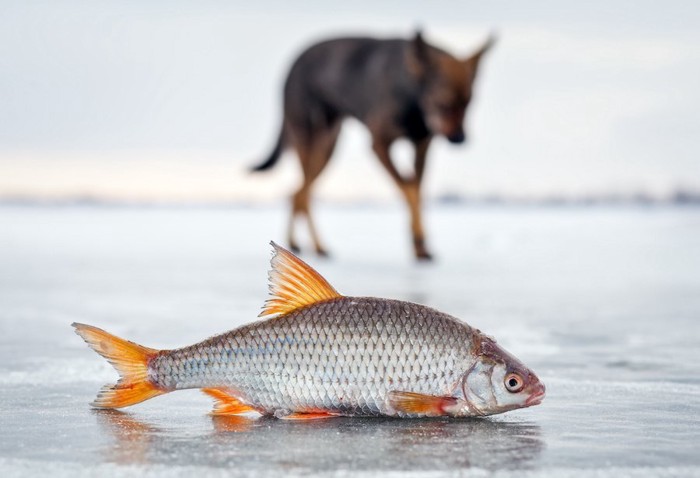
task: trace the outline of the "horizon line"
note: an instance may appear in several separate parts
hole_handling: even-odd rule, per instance
[[[645,191],[566,194],[519,195],[494,193],[478,194],[443,193],[423,199],[427,206],[443,205],[492,205],[515,206],[521,205],[544,206],[587,206],[632,205],[658,206],[665,205],[700,205],[700,190],[679,189],[667,194],[655,194]],[[0,206],[32,206],[57,207],[76,206],[112,207],[201,207],[205,208],[236,207],[265,207],[286,205],[288,198],[252,199],[230,198],[215,199],[137,198],[101,196],[89,194],[58,195],[54,196],[15,194],[0,194]],[[362,198],[346,199],[318,198],[319,204],[338,206],[388,206],[400,203],[399,199]]]

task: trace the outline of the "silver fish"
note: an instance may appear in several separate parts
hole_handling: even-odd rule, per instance
[[[266,319],[249,324],[190,346],[171,350],[150,349],[118,338],[100,329],[85,324],[73,324],[78,334],[117,369],[121,377],[117,384],[104,387],[92,405],[98,408],[118,408],[135,404],[158,395],[180,389],[201,388],[216,400],[213,415],[233,415],[255,411],[262,414],[291,419],[306,419],[339,416],[385,416],[408,417],[437,416],[484,416],[539,404],[545,396],[545,387],[535,374],[486,335],[453,317],[428,307],[408,302],[378,298],[342,296],[317,272],[290,252],[272,243],[274,250],[270,280],[271,297],[260,315]]]

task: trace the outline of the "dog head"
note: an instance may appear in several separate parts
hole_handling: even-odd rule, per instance
[[[427,127],[434,134],[445,136],[451,143],[461,143],[465,141],[464,117],[472,96],[472,87],[481,58],[495,42],[493,34],[473,55],[461,60],[425,42],[419,31],[410,43],[408,59],[409,69],[418,79],[421,86],[420,105],[423,111]]]

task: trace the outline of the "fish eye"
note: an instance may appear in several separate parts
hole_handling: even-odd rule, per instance
[[[524,386],[524,381],[521,376],[515,373],[511,373],[506,376],[504,382],[505,386],[508,391],[512,393],[516,393],[522,390]]]

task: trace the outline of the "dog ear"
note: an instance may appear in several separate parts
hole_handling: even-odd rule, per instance
[[[423,38],[422,31],[418,29],[413,39],[410,40],[408,48],[407,61],[409,71],[419,78],[423,77],[429,68],[430,60],[430,47]]]
[[[492,32],[484,43],[477,51],[467,58],[462,61],[465,66],[471,71],[472,76],[475,75],[479,62],[482,57],[486,52],[490,50],[495,43],[497,39],[496,33]]]

